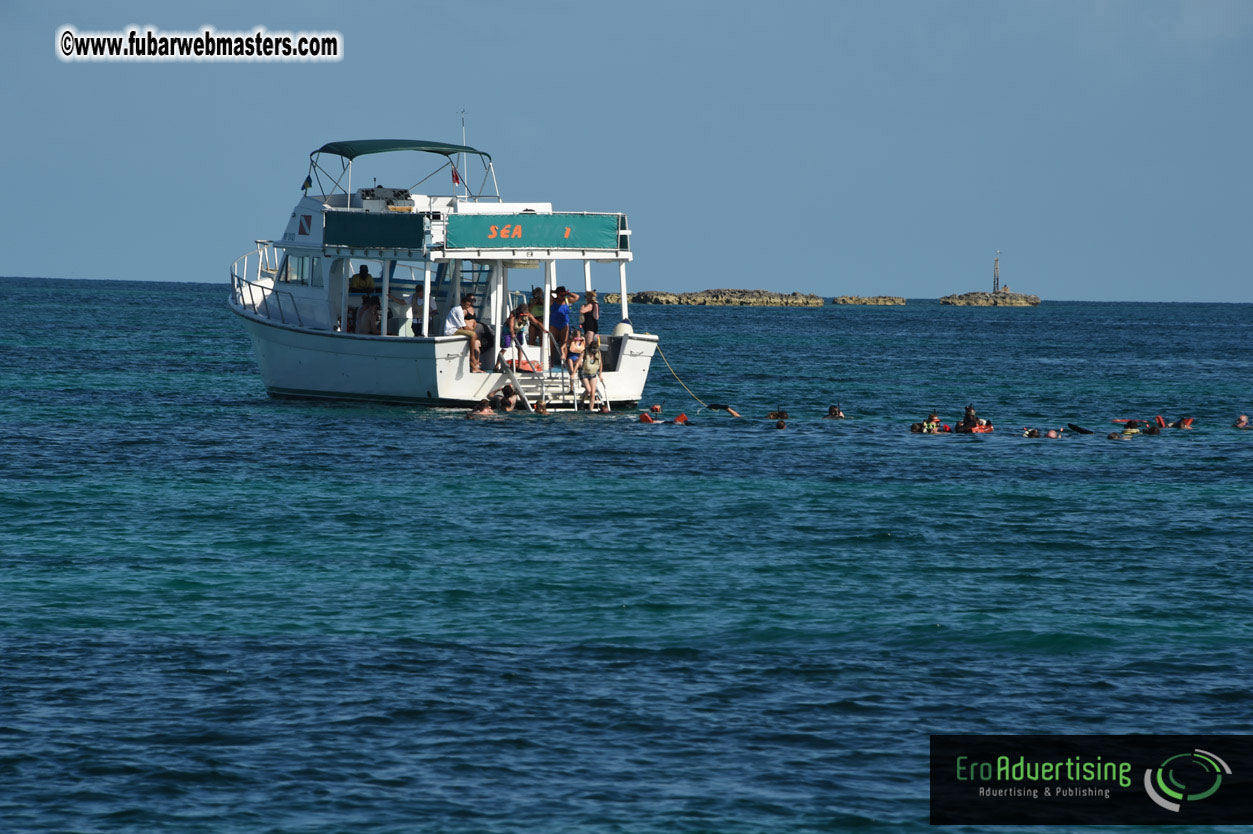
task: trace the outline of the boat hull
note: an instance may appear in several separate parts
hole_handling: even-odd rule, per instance
[[[456,407],[473,406],[510,380],[504,373],[471,373],[468,341],[461,337],[414,338],[369,336],[308,329],[272,322],[230,303],[230,309],[241,319],[254,347],[262,380],[271,397],[348,400]],[[630,334],[611,341],[610,349],[620,351],[614,371],[604,372],[604,389],[612,407],[628,407],[640,401],[658,338],[650,334]],[[522,373],[518,375],[533,400],[538,376]],[[573,403],[554,396],[546,397],[552,407],[573,407]],[[554,394],[561,384],[555,375],[545,381]]]

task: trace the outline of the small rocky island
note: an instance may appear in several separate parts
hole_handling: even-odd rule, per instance
[[[1002,289],[995,292],[970,292],[962,294],[955,294],[942,297],[939,302],[944,305],[963,306],[1013,306],[1020,307],[1040,305],[1040,298],[1036,295],[1011,292]]]
[[[883,306],[897,306],[906,304],[906,299],[903,297],[891,296],[875,296],[871,297],[853,296],[844,295],[833,299],[833,304],[840,305],[860,305]]]
[[[628,303],[637,304],[714,306],[820,307],[824,305],[824,299],[818,295],[796,293],[785,294],[759,290],[729,289],[713,289],[696,292],[678,293],[659,291],[644,291],[628,294]],[[603,299],[608,303],[620,303],[619,293],[608,293]]]

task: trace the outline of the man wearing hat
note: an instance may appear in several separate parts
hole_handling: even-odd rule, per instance
[[[550,312],[549,325],[550,331],[553,337],[552,356],[552,364],[558,366],[565,363],[565,347],[569,338],[570,324],[570,302],[578,300],[578,294],[569,293],[564,286],[558,286],[553,294]]]

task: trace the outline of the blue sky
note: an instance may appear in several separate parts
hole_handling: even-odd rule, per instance
[[[1247,254],[1253,137],[1253,2],[1083,2],[531,2],[53,3],[6,0],[0,6],[2,147],[7,198],[0,202],[0,274],[224,282],[229,262],[258,237],[279,236],[304,178],[309,150],[335,138],[412,137],[459,141],[458,109],[468,110],[469,142],[494,154],[505,198],[550,200],[561,210],[627,211],[634,230],[633,289],[734,287],[925,297],[989,287],[993,251],[1003,249],[1002,281],[1050,299],[1253,301]],[[167,29],[337,30],[345,36],[345,59],[329,64],[61,63],[53,50],[57,27],[107,31],[148,24]]]

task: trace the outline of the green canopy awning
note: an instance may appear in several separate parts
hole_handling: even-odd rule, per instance
[[[490,159],[490,155],[472,147],[424,140],[392,139],[368,139],[331,142],[324,145],[310,154],[327,153],[339,155],[350,160],[363,155],[400,151],[414,151],[434,153],[449,156],[461,153],[470,153]]]

